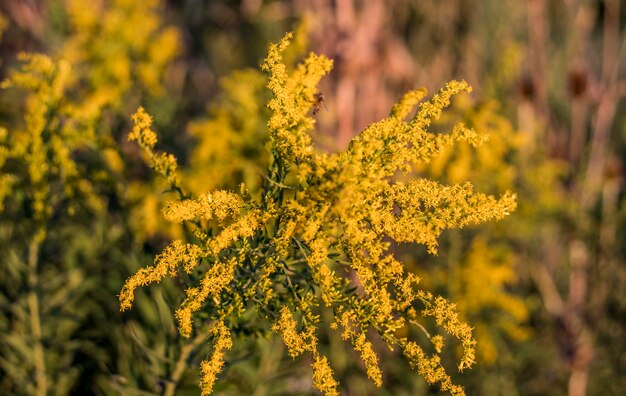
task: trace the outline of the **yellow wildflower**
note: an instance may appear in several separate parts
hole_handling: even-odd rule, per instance
[[[215,338],[213,349],[213,353],[210,360],[202,360],[200,367],[200,379],[201,395],[204,396],[211,394],[213,386],[219,374],[223,369],[225,352],[232,348],[232,338],[230,330],[228,329],[223,321],[217,321],[213,326],[212,333]]]
[[[297,357],[306,350],[310,349],[306,334],[299,333],[297,329],[297,323],[288,307],[282,307],[278,321],[272,326],[272,330],[280,334],[287,349],[289,355],[293,358]]]
[[[152,117],[146,113],[143,107],[139,107],[136,113],[131,117],[134,124],[132,131],[128,134],[128,140],[137,142],[147,156],[151,167],[165,178],[171,186],[178,186],[177,163],[176,158],[171,154],[152,151],[157,141],[157,134],[151,129],[152,125]]]
[[[169,245],[161,254],[156,257],[154,266],[141,269],[127,280],[119,296],[120,302],[120,309],[123,311],[131,308],[134,297],[134,290],[138,287],[147,285],[154,282],[158,282],[166,276],[176,276],[178,265],[182,263],[186,271],[190,272],[197,263],[197,260],[204,255],[204,251],[196,245],[190,244],[186,244],[180,240],[176,240]]]
[[[194,200],[190,199],[179,202],[169,202],[163,212],[164,218],[169,221],[179,223],[196,219],[205,220],[209,220],[215,217],[221,222],[230,217],[235,217],[238,213],[244,203],[238,195],[225,191],[218,190],[212,193],[203,194],[199,198]]]
[[[180,261],[185,261],[188,268],[194,268],[198,258],[208,256],[209,268],[205,270],[199,286],[187,288],[187,299],[177,312],[180,333],[187,338],[192,330],[192,315],[206,304],[210,320],[222,321],[235,315],[246,327],[245,310],[252,305],[260,317],[273,321],[272,330],[280,335],[290,356],[295,357],[307,352],[313,356],[313,379],[315,387],[327,395],[338,395],[338,386],[327,359],[317,349],[316,329],[320,324],[320,300],[336,314],[331,328],[342,327],[341,337],[351,342],[364,361],[368,375],[378,387],[382,385],[382,375],[373,346],[366,336],[368,330],[376,331],[390,348],[400,346],[412,366],[431,383],[438,383],[454,395],[464,395],[462,388],[453,384],[439,360],[444,338],[437,336],[430,338],[437,352],[428,357],[416,343],[397,336],[398,332],[420,317],[433,317],[435,323],[462,343],[464,353],[459,366],[461,370],[473,365],[475,342],[471,327],[460,319],[453,303],[416,288],[420,278],[406,271],[404,266],[390,251],[391,241],[424,244],[430,253],[436,253],[437,239],[445,229],[501,219],[515,209],[515,195],[508,193],[499,198],[474,192],[471,183],[448,186],[410,174],[412,162],[427,162],[458,141],[478,145],[486,140],[483,136],[459,123],[448,133],[431,133],[427,129],[449,104],[452,96],[471,89],[465,81],[452,81],[429,101],[419,104],[426,94],[425,89],[409,93],[392,110],[390,116],[369,126],[351,142],[347,150],[334,154],[316,153],[308,132],[315,124],[309,114],[320,78],[330,70],[332,63],[325,57],[311,54],[290,73],[282,57],[292,35],[288,35],[277,45],[271,46],[263,68],[269,73],[268,86],[273,95],[267,106],[272,113],[268,124],[271,155],[262,191],[253,198],[243,187],[240,195],[223,191],[205,193],[196,198],[186,195],[166,167],[155,166],[150,120],[140,108],[134,120],[137,128],[131,134],[143,148],[152,164],[179,193],[179,202],[170,203],[164,211],[165,218],[191,226],[203,247],[179,245],[165,257],[157,258],[154,269],[140,271],[128,281],[123,291],[122,307],[130,306],[133,289],[172,273]],[[212,388],[216,370],[214,365],[203,363],[203,392]],[[416,115],[405,120],[416,106]],[[231,307],[223,307],[225,301],[233,302]]]
[[[182,336],[187,338],[191,335],[192,329],[192,314],[200,309],[207,298],[212,297],[213,302],[218,306],[220,302],[220,296],[223,290],[228,287],[234,278],[234,268],[237,263],[236,259],[232,259],[227,263],[216,262],[212,266],[206,273],[201,282],[200,287],[197,288],[193,287],[186,290],[187,298],[176,312],[176,317],[179,323],[179,331]]]
[[[152,117],[146,113],[142,106],[140,107],[132,117],[132,119],[134,126],[128,137],[128,141],[137,141],[140,145],[144,145],[149,148],[152,149],[157,142],[157,134],[151,129],[152,121]]]
[[[328,359],[324,356],[316,355],[312,365],[313,371],[313,383],[316,389],[320,390],[325,396],[339,396],[338,388],[339,382],[335,380],[332,369],[328,363]]]
[[[412,367],[416,369],[423,376],[427,383],[432,384],[439,383],[442,391],[449,391],[452,396],[466,396],[463,388],[457,385],[452,384],[451,379],[441,364],[440,357],[436,355],[429,357],[427,357],[422,348],[414,342],[404,340],[403,345],[403,352]]]
[[[463,348],[463,356],[461,361],[458,366],[460,371],[473,365],[475,360],[475,346],[476,342],[472,335],[472,328],[466,323],[460,320],[458,311],[456,311],[456,305],[447,301],[446,299],[440,296],[434,298],[430,293],[420,292],[420,298],[424,303],[426,307],[421,313],[425,316],[432,316],[435,318],[437,325],[441,326],[449,333],[461,341]]]
[[[378,357],[374,351],[372,343],[367,340],[366,335],[362,333],[356,337],[354,344],[355,350],[360,353],[361,358],[365,364],[368,377],[372,380],[377,387],[382,387],[382,372],[378,363]]]

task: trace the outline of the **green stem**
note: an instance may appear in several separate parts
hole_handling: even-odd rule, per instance
[[[45,358],[44,350],[42,342],[42,331],[41,327],[39,302],[37,294],[38,288],[38,275],[37,268],[40,243],[39,233],[31,241],[29,245],[28,256],[28,281],[29,291],[27,301],[30,313],[30,320],[33,342],[33,346],[35,373],[36,396],[46,396],[48,387],[47,382]]]
[[[174,396],[177,387],[187,367],[187,361],[192,352],[211,335],[211,327],[209,326],[206,330],[197,335],[191,342],[183,347],[170,377],[170,378],[165,387],[163,395],[166,396]]]

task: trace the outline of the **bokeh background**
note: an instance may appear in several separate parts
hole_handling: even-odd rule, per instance
[[[61,82],[59,68],[45,75],[43,85],[62,84],[62,95],[48,106],[50,125],[70,125],[66,139],[76,140],[66,158],[79,169],[77,177],[64,177],[62,162],[52,162],[44,182],[47,200],[41,216],[30,207],[40,188],[28,181],[29,158],[5,158],[8,149],[28,140],[28,119],[42,92],[35,86],[5,87],[0,94],[0,180],[0,394],[198,395],[197,365],[208,349],[201,337],[185,343],[178,336],[172,313],[182,297],[183,285],[171,281],[141,291],[132,312],[119,313],[117,297],[125,278],[151,261],[171,239],[185,232],[160,220],[160,208],[168,199],[164,184],[152,175],[135,147],[127,142],[131,114],[142,104],[154,116],[161,149],[174,153],[180,161],[185,185],[196,194],[217,188],[236,189],[242,181],[254,190],[266,161],[267,83],[259,68],[270,42],[277,42],[287,30],[297,30],[296,43],[287,60],[293,64],[310,49],[334,59],[334,71],[319,86],[326,100],[317,116],[316,141],[320,150],[340,150],[368,124],[383,117],[405,91],[423,86],[433,93],[452,79],[466,79],[475,90],[457,98],[437,129],[461,120],[490,136],[489,142],[477,150],[461,145],[414,172],[449,183],[470,179],[480,191],[498,194],[508,189],[517,192],[519,210],[501,223],[444,233],[438,257],[429,256],[423,246],[393,246],[427,287],[453,300],[476,331],[479,365],[453,377],[473,395],[622,395],[626,386],[626,198],[623,190],[626,144],[626,4],[620,0],[393,0],[202,1],[198,0],[3,0],[0,4],[0,81],[21,69],[20,52],[40,52],[70,68]],[[307,361],[285,358],[280,341],[266,335],[249,341],[236,340],[215,395],[314,395]],[[324,348],[346,395],[437,395],[393,352],[378,346],[385,378],[382,390],[369,383],[357,355],[345,348],[336,333],[323,335]],[[42,393],[35,380],[44,368],[49,387]],[[62,155],[50,148],[49,158]]]

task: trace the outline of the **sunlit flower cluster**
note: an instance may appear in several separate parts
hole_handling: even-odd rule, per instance
[[[476,353],[477,362],[483,365],[494,364],[498,361],[501,339],[522,340],[530,335],[527,321],[529,316],[527,304],[514,290],[519,279],[515,269],[515,261],[524,259],[516,256],[514,244],[507,242],[528,231],[534,235],[535,230],[525,225],[537,223],[533,218],[538,208],[563,207],[564,202],[555,191],[555,182],[560,164],[555,161],[547,162],[542,159],[528,160],[532,142],[528,134],[516,133],[510,121],[500,114],[498,103],[490,101],[477,104],[472,102],[470,95],[460,95],[455,99],[451,108],[443,114],[437,126],[441,128],[462,120],[488,136],[490,143],[474,148],[463,142],[445,150],[428,164],[417,164],[416,171],[438,181],[453,184],[471,180],[477,190],[494,191],[517,188],[529,178],[540,175],[535,181],[527,181],[535,193],[549,190],[549,194],[539,194],[525,206],[512,218],[504,224],[487,224],[462,235],[453,235],[440,242],[445,248],[459,253],[414,264],[420,267],[429,266],[427,271],[422,272],[423,283],[430,289],[445,289],[449,298],[455,301],[463,319],[472,322],[474,336],[478,341]],[[533,187],[540,184],[546,188]]]
[[[213,326],[211,330],[213,336],[215,340],[213,346],[213,353],[210,359],[202,362],[200,367],[202,396],[209,395],[212,391],[212,389],[218,375],[222,370],[225,358],[225,352],[231,349],[233,343],[231,333],[223,321],[218,321]]]
[[[326,395],[340,394],[330,363],[317,346],[322,310],[332,310],[335,318],[329,327],[341,333],[361,356],[369,376],[378,387],[383,385],[382,369],[369,333],[374,332],[391,348],[400,347],[410,364],[430,383],[456,395],[465,394],[460,386],[453,385],[438,356],[445,344],[442,335],[433,335],[431,344],[422,347],[400,334],[399,330],[431,320],[445,334],[458,340],[464,353],[458,366],[460,371],[473,365],[475,343],[470,325],[461,321],[453,303],[418,288],[419,276],[405,270],[391,248],[391,242],[424,244],[431,254],[437,253],[437,238],[444,229],[501,219],[515,209],[515,195],[507,193],[498,198],[474,192],[469,182],[449,186],[414,176],[411,172],[414,162],[427,162],[460,139],[477,146],[485,140],[480,134],[459,124],[448,134],[431,133],[427,129],[450,103],[451,96],[471,89],[466,82],[453,81],[427,102],[425,90],[410,92],[392,110],[390,116],[369,126],[351,142],[346,151],[332,154],[318,153],[309,135],[316,121],[311,117],[318,81],[332,68],[331,60],[312,53],[290,74],[282,56],[292,36],[288,34],[279,44],[271,46],[263,69],[269,73],[269,88],[273,95],[268,105],[272,113],[269,126],[271,159],[261,194],[253,198],[243,187],[240,194],[218,191],[171,203],[165,210],[166,219],[187,224],[195,230],[193,241],[174,241],[156,260],[154,266],[142,269],[128,280],[120,297],[122,310],[130,308],[135,287],[154,282],[181,270],[201,273],[200,284],[187,290],[187,297],[177,312],[180,333],[186,337],[205,322],[192,318],[200,309],[209,322],[240,332],[250,324],[243,314],[253,306],[257,317],[272,322],[271,329],[281,336],[292,358],[307,352],[313,359],[313,385]],[[133,118],[135,125],[130,138],[139,142],[155,169],[154,140],[148,117],[141,108]],[[218,357],[201,364],[203,394],[211,391],[225,348],[218,339],[215,349]],[[175,178],[169,180],[172,188],[179,188]],[[423,348],[435,348],[430,356]],[[171,173],[160,171],[167,179]]]

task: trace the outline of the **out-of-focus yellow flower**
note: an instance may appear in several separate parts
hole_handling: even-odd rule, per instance
[[[66,59],[78,69],[83,83],[81,96],[84,102],[84,108],[89,110],[91,117],[99,117],[101,111],[109,106],[120,109],[129,93],[139,87],[154,95],[162,94],[164,85],[163,77],[169,65],[180,51],[181,42],[179,30],[164,25],[159,12],[164,6],[160,0],[151,0],[139,2],[126,0],[97,1],[64,0],[70,28],[69,35],[60,51],[59,56]]]

